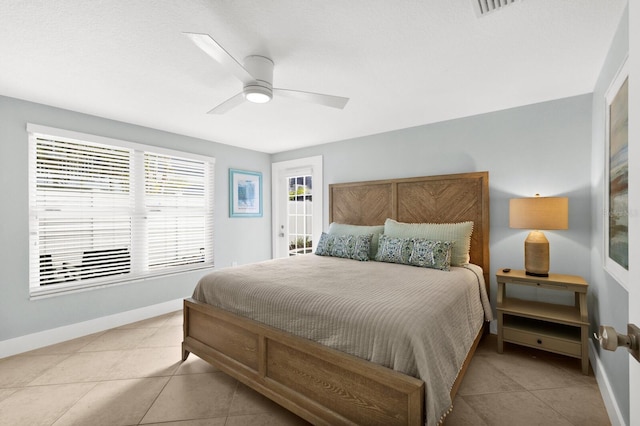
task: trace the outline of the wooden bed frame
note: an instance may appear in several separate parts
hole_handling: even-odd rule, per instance
[[[424,382],[420,380],[248,319],[187,298],[184,302],[184,340],[182,344],[182,359],[193,353],[313,424],[322,425],[424,425]],[[329,221],[361,225],[381,225],[388,217],[403,222],[429,222],[436,223],[474,221],[474,227],[470,252],[471,262],[483,267],[487,292],[489,288],[489,192],[487,171],[461,174],[338,184],[329,185],[330,205]],[[478,334],[451,391],[453,399],[477,345],[486,329],[486,324]]]

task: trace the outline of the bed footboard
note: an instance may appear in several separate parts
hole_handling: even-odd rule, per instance
[[[182,344],[182,359],[186,359],[189,353],[193,353],[255,390],[303,418],[317,425],[351,425],[356,424],[379,425],[424,425],[423,409],[424,401],[424,381],[411,377],[265,325],[187,298],[184,302],[184,340]]]

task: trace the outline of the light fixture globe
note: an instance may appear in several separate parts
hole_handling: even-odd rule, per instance
[[[253,103],[265,103],[269,102],[272,98],[273,94],[270,88],[258,85],[249,85],[244,87],[243,93],[246,100]]]

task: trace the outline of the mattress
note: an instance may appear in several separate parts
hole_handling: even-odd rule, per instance
[[[483,321],[491,320],[491,311],[481,268],[475,265],[453,267],[447,271],[371,261],[363,262],[340,258],[306,255],[267,261],[213,272],[203,277],[194,290],[194,299],[288,332],[420,379],[425,382],[426,425],[435,425],[444,418],[451,406],[450,391]]]

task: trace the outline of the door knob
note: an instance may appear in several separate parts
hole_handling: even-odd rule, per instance
[[[611,351],[615,351],[618,347],[623,346],[627,348],[634,358],[640,362],[640,328],[633,324],[628,324],[627,333],[626,335],[620,334],[611,326],[600,326],[599,329],[598,334],[594,334],[595,339],[598,340],[603,349]]]

